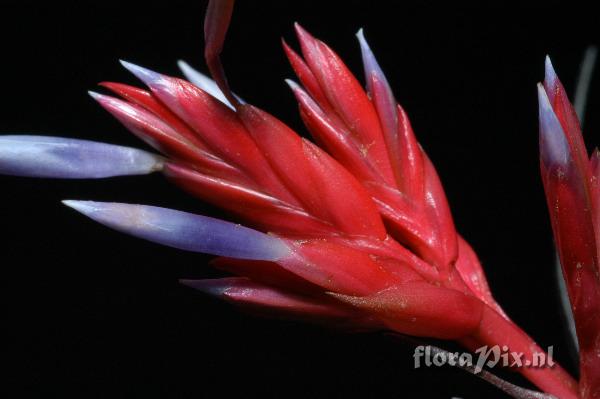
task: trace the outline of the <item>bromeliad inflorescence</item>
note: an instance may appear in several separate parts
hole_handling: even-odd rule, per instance
[[[164,155],[157,155],[135,149],[86,141],[42,136],[0,136],[0,173],[51,178],[99,178],[160,172],[192,195],[222,208],[247,227],[216,219],[153,206],[68,200],[64,204],[111,228],[168,246],[216,255],[213,265],[238,277],[207,280],[181,280],[187,285],[250,309],[357,330],[387,330],[407,335],[455,340],[472,350],[484,345],[505,345],[529,360],[542,349],[509,319],[491,295],[481,265],[469,244],[456,232],[443,188],[431,161],[416,140],[407,115],[397,101],[361,30],[358,34],[365,70],[366,92],[332,49],[296,25],[302,56],[284,42],[283,47],[302,85],[287,81],[298,101],[301,117],[318,145],[299,136],[278,119],[238,98],[229,90],[219,58],[234,1],[211,1],[205,22],[206,60],[215,82],[182,63],[181,67],[189,81],[166,76],[126,62],[121,63],[150,89],[146,90],[118,83],[100,83],[119,97],[95,93],[89,94],[133,133]],[[517,369],[543,391],[562,398],[596,398],[599,394],[600,367],[598,363],[600,290],[598,263],[598,152],[588,162],[576,118],[550,65],[544,86],[540,88],[542,169],[553,221],[577,321],[582,359],[580,387],[561,367]]]

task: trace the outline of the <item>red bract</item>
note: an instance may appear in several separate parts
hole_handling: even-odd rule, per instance
[[[150,92],[117,83],[102,83],[124,99],[95,95],[100,104],[142,139],[170,157],[164,164],[164,174],[191,194],[220,207],[255,228],[281,238],[291,250],[289,255],[273,261],[220,258],[213,264],[242,278],[184,282],[251,310],[361,330],[386,329],[404,334],[457,340],[472,350],[484,345],[505,345],[529,359],[541,349],[506,317],[492,297],[479,261],[470,246],[456,232],[443,188],[431,161],[419,146],[404,110],[398,105],[367,44],[361,36],[369,93],[365,91],[333,51],[297,26],[306,62],[285,44],[286,51],[307,91],[292,83],[302,116],[317,141],[327,149],[329,154],[264,111],[240,101],[229,92],[223,76],[216,76],[232,107],[185,80],[165,76],[128,63],[123,64],[150,88]],[[523,374],[542,389],[565,398],[574,397],[574,381],[557,366],[552,369],[520,368]],[[213,70],[221,71],[218,56],[211,61]],[[207,53],[218,54],[220,44]]]
[[[284,42],[284,49],[294,69],[307,91],[292,83],[291,86],[299,102],[301,116],[314,137],[340,162],[358,178],[371,195],[385,221],[388,233],[433,267],[442,280],[456,269],[473,293],[487,304],[502,312],[491,296],[482,268],[470,246],[456,233],[443,188],[433,165],[418,143],[407,115],[396,101],[386,80],[361,32],[359,31],[369,96],[335,53],[296,24],[295,26],[306,62]],[[458,263],[459,249],[462,255]]]
[[[433,165],[416,140],[406,113],[396,102],[385,77],[361,32],[357,35],[361,43],[368,93],[364,92],[354,77],[335,53],[327,46],[296,25],[304,59],[296,53],[284,41],[284,49],[306,92],[293,82],[289,83],[298,100],[302,118],[314,137],[340,162],[355,175],[371,195],[385,221],[388,233],[427,264],[430,280],[447,287],[465,291],[477,297],[484,303],[479,328],[460,342],[474,350],[483,345],[507,344],[514,351],[523,352],[526,359],[530,359],[533,353],[540,350],[525,334],[508,319],[491,294],[481,266],[472,248],[456,232],[443,189]],[[522,369],[527,378],[551,391],[543,371]],[[381,309],[381,302],[377,296],[354,300],[354,304],[372,310]],[[561,391],[562,395],[573,395],[574,382],[559,369],[555,373],[570,387]],[[388,293],[382,297],[388,298],[391,308],[395,301]]]
[[[598,154],[597,149],[588,157],[577,117],[561,83],[556,76],[549,59],[546,59],[546,75],[543,86],[539,84],[540,118],[540,159],[542,178],[544,185],[555,239],[575,321],[580,354],[580,394],[582,398],[600,398],[600,216],[600,204]]]

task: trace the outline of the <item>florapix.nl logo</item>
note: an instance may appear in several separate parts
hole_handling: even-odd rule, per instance
[[[440,367],[445,365],[456,366],[464,368],[472,368],[472,371],[476,374],[480,373],[485,366],[492,368],[498,365],[505,367],[530,367],[534,368],[549,367],[553,367],[555,363],[553,359],[554,350],[553,346],[548,346],[547,353],[541,352],[534,352],[527,358],[524,353],[510,351],[507,346],[483,346],[475,350],[474,354],[467,352],[449,352],[430,345],[421,345],[416,347],[413,355],[415,368],[426,367]]]

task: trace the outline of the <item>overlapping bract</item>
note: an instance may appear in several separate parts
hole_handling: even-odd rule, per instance
[[[571,304],[576,327],[580,356],[580,394],[583,399],[600,398],[600,196],[599,151],[595,149],[589,159],[583,139],[577,116],[548,58],[546,58],[546,75],[543,84],[538,84],[540,129],[540,164],[554,235]]]
[[[221,268],[249,278],[252,284],[264,284],[306,295],[307,304],[316,294],[346,312],[351,308],[357,319],[356,328],[380,328],[388,324],[406,323],[405,333],[456,339],[469,333],[478,325],[482,305],[462,283],[453,283],[453,289],[441,289],[430,284],[444,282],[437,269],[389,236],[370,194],[354,176],[318,147],[298,135],[272,116],[250,105],[238,104],[234,110],[189,82],[155,73],[143,68],[123,63],[150,88],[151,94],[126,85],[107,83],[102,85],[119,94],[124,100],[97,94],[93,95],[99,103],[145,141],[171,157],[164,165],[165,175],[191,193],[229,211],[247,224],[280,237],[292,250],[292,255],[277,260],[276,264],[262,263],[263,270],[257,270],[256,262],[225,259],[216,262]],[[374,296],[372,302],[406,303],[407,310],[378,318],[366,318],[363,306],[352,306],[352,298],[333,298],[334,294],[364,298]],[[286,309],[296,314],[302,313],[288,305]],[[247,295],[248,302],[253,303],[252,295]],[[368,319],[369,325],[361,325]]]
[[[472,292],[487,304],[502,312],[491,296],[483,271],[472,249],[456,232],[443,188],[433,165],[416,140],[408,116],[396,101],[387,81],[361,31],[357,34],[361,47],[368,91],[367,94],[338,56],[324,43],[316,39],[298,25],[296,29],[303,53],[304,60],[284,42],[284,49],[295,71],[307,91],[290,81],[299,104],[301,116],[316,140],[361,181],[376,203],[390,234],[435,269],[439,279],[444,279],[456,269]]]
[[[196,84],[163,75],[129,63],[122,64],[147,85],[150,91],[118,83],[101,83],[121,98],[91,92],[92,97],[141,139],[165,155],[166,159],[136,150],[131,154],[145,162],[143,167],[130,167],[121,156],[130,152],[118,147],[90,144],[69,146],[71,139],[48,139],[54,143],[65,144],[66,151],[56,163],[54,155],[23,138],[18,144],[19,154],[0,158],[0,172],[34,176],[91,178],[162,171],[167,177],[193,195],[222,208],[254,230],[223,221],[162,208],[128,204],[67,201],[67,205],[112,228],[165,245],[222,256],[212,261],[213,266],[240,277],[182,282],[254,311],[309,320],[354,329],[386,329],[405,334],[457,340],[471,350],[483,345],[507,345],[528,360],[541,348],[506,317],[493,299],[475,252],[456,232],[443,189],[433,165],[416,140],[406,113],[398,104],[363,35],[359,32],[368,92],[364,90],[335,53],[297,25],[303,59],[284,43],[284,48],[305,89],[290,81],[299,103],[301,116],[316,140],[326,151],[300,136],[270,114],[245,103],[230,92],[218,57],[231,12],[230,1],[210,2],[206,59],[216,83],[184,66],[184,71]],[[546,391],[565,398],[575,398],[575,382],[559,367],[548,369],[519,368],[526,377]],[[53,174],[45,173],[43,163],[49,161]],[[86,168],[77,170],[84,154]],[[23,156],[33,164],[22,164]]]

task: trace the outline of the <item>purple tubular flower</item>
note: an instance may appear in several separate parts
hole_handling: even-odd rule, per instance
[[[125,175],[142,175],[161,170],[163,162],[162,157],[138,149],[90,141],[56,137],[21,135],[5,135],[0,137],[0,174],[32,177],[77,179],[86,178],[102,178]]]
[[[360,45],[366,81],[367,89],[371,97],[380,121],[385,140],[387,144],[388,149],[391,153],[390,159],[397,182],[400,188],[409,196],[413,195],[406,183],[407,179],[403,176],[403,171],[408,170],[401,165],[400,158],[393,153],[398,150],[399,146],[398,139],[398,120],[397,103],[390,86],[373,53],[364,36],[363,30],[361,28],[356,35]]]
[[[118,231],[156,243],[184,250],[241,259],[275,261],[290,255],[290,250],[280,239],[240,225],[212,218],[160,207],[130,204],[86,201],[65,200],[63,203],[94,220]]]
[[[366,40],[363,29],[362,28],[355,34],[359,42],[360,46],[366,82],[369,93],[373,93],[372,80],[374,77],[379,80],[389,89],[389,84],[371,49]]]

